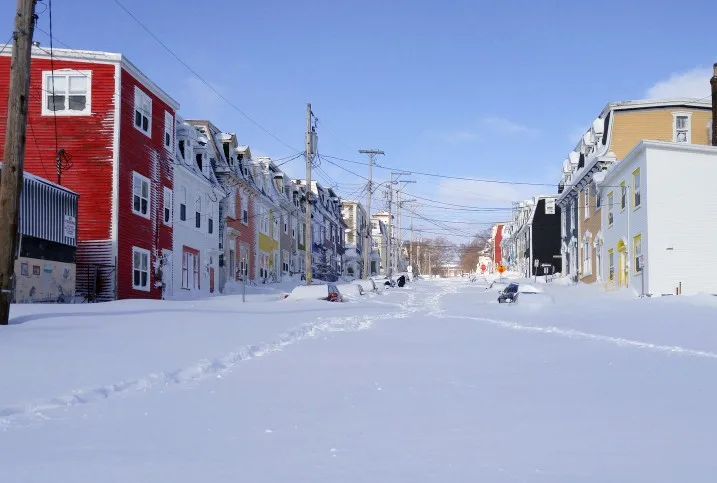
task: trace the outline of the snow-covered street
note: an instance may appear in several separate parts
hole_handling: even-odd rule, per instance
[[[545,293],[521,296],[517,305],[498,305],[496,291],[466,279],[424,280],[341,304],[307,301],[256,301],[242,305],[240,295],[193,302],[128,301],[80,306],[17,306],[0,342],[0,465],[4,481],[25,482],[298,482],[449,482],[456,481],[605,482],[712,482],[717,471],[714,373],[717,368],[717,297],[704,296],[639,299],[622,292],[604,293],[598,288],[532,283]]]

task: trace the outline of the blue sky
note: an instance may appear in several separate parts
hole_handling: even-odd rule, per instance
[[[679,95],[700,97],[708,95],[711,66],[717,59],[713,31],[714,6],[706,0],[674,2],[659,1],[646,8],[632,1],[574,2],[379,1],[347,2],[319,0],[310,3],[285,0],[195,2],[186,0],[162,1],[120,0],[186,62],[242,110],[297,151],[302,150],[306,103],[310,101],[319,120],[320,153],[365,162],[359,148],[380,148],[387,153],[379,162],[390,167],[460,176],[557,184],[562,160],[608,101]],[[53,7],[53,36],[74,48],[121,52],[179,102],[184,118],[209,118],[223,130],[234,132],[256,152],[279,158],[293,153],[221,100],[172,57],[111,0],[55,0]],[[422,197],[478,207],[505,207],[516,201],[555,188],[453,181],[413,175],[418,183],[405,189]],[[505,219],[507,213],[472,213],[423,206],[422,215],[435,220],[455,222],[455,237],[485,228],[481,223]],[[363,180],[324,161],[322,168],[344,196],[354,193]],[[2,37],[10,37],[15,2],[3,2],[0,11]],[[49,32],[47,0],[38,4],[39,28]],[[283,166],[291,176],[304,176],[301,159]],[[358,174],[367,176],[367,167],[338,162]],[[387,179],[388,171],[373,170],[378,182]],[[49,38],[38,31],[35,38],[47,47]],[[443,231],[423,221],[425,230]],[[377,194],[374,207],[384,202]]]

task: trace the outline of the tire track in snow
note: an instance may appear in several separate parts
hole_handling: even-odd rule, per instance
[[[679,346],[673,346],[649,343],[647,342],[585,332],[572,329],[566,329],[553,326],[531,326],[508,321],[478,317],[437,314],[438,315],[430,314],[440,318],[463,319],[484,322],[504,328],[520,331],[555,335],[572,339],[580,339],[608,343],[622,347],[628,347],[662,353],[673,354],[704,358],[717,359],[717,353],[705,351],[690,349]]]
[[[339,332],[354,332],[370,329],[375,321],[404,317],[414,309],[403,304],[399,312],[371,315],[323,318],[318,318],[317,322],[305,324],[281,335],[277,341],[265,344],[246,345],[220,358],[211,360],[205,359],[191,366],[169,372],[153,373],[140,378],[74,391],[69,394],[41,401],[0,408],[0,427],[4,430],[34,421],[51,419],[46,414],[107,399],[111,397],[132,392],[145,391],[160,387],[188,384],[211,376],[221,377],[243,362],[277,352],[304,340],[314,338],[324,333]]]

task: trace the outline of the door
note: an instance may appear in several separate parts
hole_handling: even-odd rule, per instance
[[[173,252],[167,249],[163,249],[162,252],[164,266],[162,268],[163,287],[162,294],[162,299],[170,299],[173,295],[173,277],[174,273],[173,268],[174,263]]]
[[[209,275],[210,293],[214,293],[215,287],[215,270],[213,266],[209,268]]]
[[[619,251],[619,272],[618,274],[619,286],[623,287],[627,285],[627,275],[626,271],[627,259],[627,255],[626,251]]]

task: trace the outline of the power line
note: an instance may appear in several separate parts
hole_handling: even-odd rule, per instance
[[[178,61],[212,91],[219,97],[257,127],[283,145],[294,151],[299,151],[293,147],[265,128],[257,122],[241,109],[217,90],[189,65],[183,60],[158,37],[128,9],[118,0],[112,0],[123,10],[139,25],[172,56]]]

